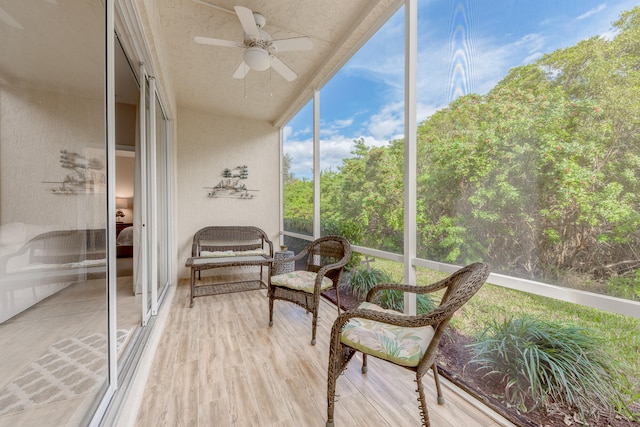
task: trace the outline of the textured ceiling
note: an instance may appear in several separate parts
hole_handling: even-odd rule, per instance
[[[98,2],[78,2],[73,8],[56,2],[2,1],[0,5],[0,85],[39,88],[46,91],[71,93],[99,99],[104,93],[104,33],[95,30],[104,24],[104,6]],[[84,34],[84,37],[77,37],[78,33]]]
[[[404,1],[397,0],[139,0],[139,4],[159,22],[161,40],[149,40],[160,49],[163,63],[168,64],[170,81],[159,82],[172,88],[178,106],[217,114],[263,120],[281,126],[311,98],[314,89],[321,87],[357,49]],[[104,39],[96,29],[104,24],[104,4],[100,1],[75,1],[70,3],[50,0],[37,2],[0,0],[0,38],[3,47],[0,59],[0,84],[33,86],[99,97],[103,95],[104,57],[103,53]],[[270,69],[262,72],[250,71],[244,80],[233,79],[232,75],[242,61],[243,49],[195,44],[194,37],[199,36],[243,42],[243,30],[233,8],[236,4],[260,13],[267,19],[263,29],[274,39],[308,36],[314,45],[310,51],[277,52],[279,59],[299,75],[292,83]],[[135,103],[137,99],[136,86],[124,57],[116,51],[117,72],[116,97],[118,102]],[[119,5],[131,6],[130,0],[119,0]],[[77,37],[78,31],[86,36]]]
[[[220,114],[258,119],[276,123],[289,116],[308,99],[313,89],[324,83],[351,54],[356,47],[391,13],[397,9],[398,1],[344,0],[266,0],[244,1],[214,0],[157,0],[164,45],[179,106]],[[265,29],[273,39],[307,36],[314,42],[311,51],[277,52],[278,58],[298,74],[298,78],[290,83],[272,69],[260,72],[251,70],[245,78],[240,80],[231,77],[242,60],[243,49],[196,44],[193,37],[199,36],[243,42],[243,30],[234,11],[234,5],[244,6],[266,17]]]

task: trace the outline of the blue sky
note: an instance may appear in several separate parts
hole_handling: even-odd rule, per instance
[[[510,68],[532,62],[546,54],[594,36],[613,38],[612,25],[622,12],[640,4],[638,0],[601,1],[581,0],[492,1],[488,0],[419,0],[419,13],[417,101],[418,123],[460,95],[472,93],[485,94],[505,76]],[[337,169],[344,158],[350,156],[354,139],[363,138],[368,146],[380,146],[403,136],[404,92],[404,9],[399,10],[320,92],[321,118],[321,169]],[[284,129],[284,149],[293,159],[291,172],[297,177],[312,177],[312,109],[309,103]]]

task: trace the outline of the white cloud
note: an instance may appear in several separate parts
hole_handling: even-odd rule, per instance
[[[384,140],[388,141],[392,136],[403,132],[404,122],[404,102],[396,102],[382,106],[378,113],[373,114],[367,123],[367,127],[370,134],[375,140]]]
[[[297,140],[285,139],[283,145],[283,150],[284,154],[288,154],[292,160],[290,172],[297,177],[311,177],[313,168],[313,149],[312,140]]]
[[[524,49],[530,53],[536,52],[544,49],[545,45],[545,38],[543,35],[536,33],[529,33],[524,36],[518,40],[513,44],[514,47]]]
[[[543,56],[543,53],[539,52],[535,52],[530,55],[524,58],[523,63],[525,64],[530,63],[535,61]]]
[[[419,123],[423,121],[429,117],[437,111],[443,107],[419,103],[418,102],[416,110],[416,114],[417,122]]]
[[[336,134],[329,137],[322,137],[320,147],[320,170],[326,170],[331,169],[335,171],[342,165],[342,160],[351,156],[351,152],[354,146],[353,142],[354,138],[342,136]],[[304,177],[309,179],[312,177],[313,165],[313,147],[312,140],[305,140],[293,141],[289,140],[284,143],[284,152],[292,158],[291,171],[296,177],[300,178]]]
[[[589,17],[602,11],[606,8],[607,4],[603,3],[604,4],[600,4],[597,8],[593,9],[590,10],[583,14],[576,17],[576,20],[581,20]]]
[[[332,127],[337,128],[343,128],[351,126],[353,124],[353,120],[351,117],[350,119],[338,120],[334,121]]]
[[[283,137],[283,138],[285,141],[290,138],[291,134],[292,136],[293,131],[292,127],[290,125],[288,126],[284,126],[282,133]]]

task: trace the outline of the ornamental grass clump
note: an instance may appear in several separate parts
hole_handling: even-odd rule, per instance
[[[392,279],[390,275],[384,271],[376,268],[358,267],[350,270],[350,280],[346,285],[351,293],[360,300],[364,300],[367,294],[375,285],[383,283],[391,283]]]
[[[350,281],[344,285],[350,293],[360,300],[364,301],[369,290],[378,284],[389,283],[394,283],[392,277],[385,271],[374,268],[358,267],[350,271]],[[404,302],[403,292],[394,290],[383,290],[378,293],[374,302],[385,308],[403,312]],[[418,314],[429,312],[434,308],[435,304],[429,295],[418,294],[416,300]]]
[[[621,410],[623,406],[621,396],[615,385],[614,370],[610,358],[601,351],[599,341],[579,326],[549,322],[529,317],[493,321],[479,336],[476,342],[470,345],[474,355],[470,363],[477,365],[489,375],[498,375],[505,387],[505,400],[523,412],[537,408],[548,409],[550,405],[559,404],[576,410],[587,419],[602,411]]]
[[[377,303],[382,307],[388,309],[392,309],[400,312],[404,312],[404,294],[402,291],[394,290],[383,290],[378,294]],[[430,296],[426,294],[416,294],[416,314],[422,314],[427,313],[435,308],[435,304]]]

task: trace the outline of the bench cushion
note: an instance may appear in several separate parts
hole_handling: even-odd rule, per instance
[[[246,256],[252,256],[267,255],[266,251],[262,249],[253,249],[255,250],[235,251],[230,250],[220,251],[200,251],[200,257],[209,257],[216,258],[223,257]]]

